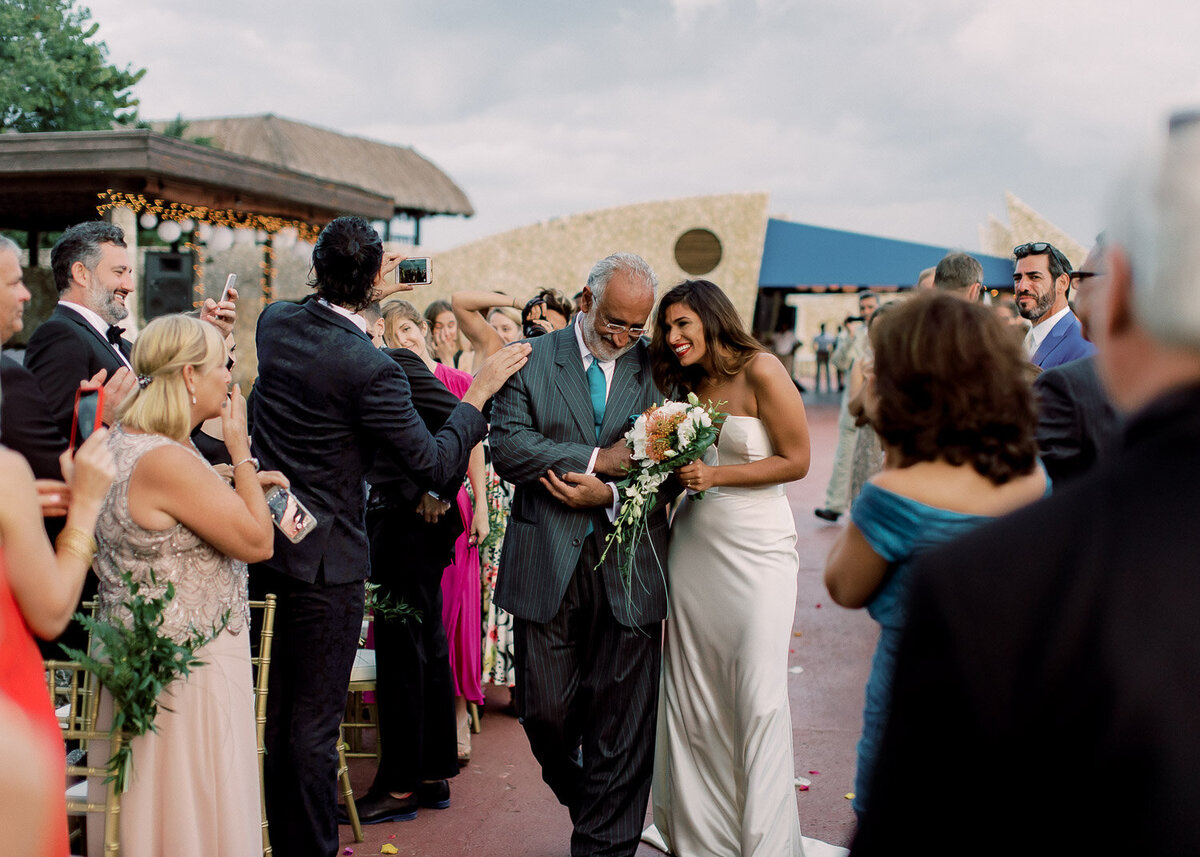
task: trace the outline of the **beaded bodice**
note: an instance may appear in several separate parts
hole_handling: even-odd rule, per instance
[[[207,634],[228,613],[228,629],[236,635],[248,624],[247,572],[245,563],[227,557],[181,523],[164,530],[147,530],[133,521],[128,506],[129,481],[139,459],[152,449],[177,442],[159,434],[126,432],[119,424],[111,433],[109,444],[116,463],[116,476],[104,502],[95,530],[99,549],[93,566],[100,580],[99,593],[100,616],[107,621],[126,619],[124,605],[130,594],[118,572],[128,572],[146,595],[159,596],[173,582],[176,597],[167,605],[162,632],[179,643],[187,638],[192,628]],[[188,450],[199,457],[199,453],[188,443]],[[151,571],[157,581],[151,585]]]

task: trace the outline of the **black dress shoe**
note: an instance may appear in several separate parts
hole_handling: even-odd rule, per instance
[[[417,818],[418,798],[415,792],[404,798],[395,798],[385,791],[377,794],[369,794],[355,802],[360,823],[366,825],[392,821],[408,821]],[[338,815],[339,823],[348,824],[349,822],[344,810],[339,810]]]
[[[814,513],[817,517],[830,522],[836,522],[841,515],[841,513],[827,508],[814,509]]]
[[[443,779],[432,783],[422,783],[418,785],[416,792],[420,808],[445,809],[450,806],[450,789],[447,780]]]

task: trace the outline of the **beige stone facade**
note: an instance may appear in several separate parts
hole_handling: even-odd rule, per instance
[[[717,283],[728,293],[748,326],[752,319],[767,220],[767,193],[749,193],[687,198],[616,207],[545,221],[492,236],[434,255],[433,262],[434,284],[415,293],[414,304],[423,305],[436,298],[448,298],[453,291],[464,289],[496,289],[524,299],[547,287],[559,288],[570,298],[583,287],[589,270],[597,260],[615,251],[633,252],[646,259],[658,275],[661,292],[690,276],[675,261],[675,244],[682,234],[698,228],[713,232],[721,243],[722,256],[716,268],[700,276]]]
[[[987,222],[979,228],[980,245],[983,253],[1003,257],[1011,257],[1013,248],[1023,243],[1045,241],[1050,243],[1063,252],[1073,266],[1080,266],[1086,257],[1088,248],[1070,236],[1009,191],[1005,196],[1009,224],[1005,224],[993,215],[989,215]]]

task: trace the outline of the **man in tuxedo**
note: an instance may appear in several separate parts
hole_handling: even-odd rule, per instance
[[[574,821],[571,855],[632,855],[636,849],[650,793],[662,622],[666,611],[664,571],[655,557],[666,558],[667,520],[661,507],[649,519],[649,536],[637,547],[631,587],[622,583],[614,551],[597,567],[611,526],[605,511],[615,505],[615,488],[598,477],[619,477],[630,459],[622,437],[630,419],[658,399],[643,335],[655,301],[656,276],[642,258],[621,252],[595,264],[580,297],[580,312],[571,326],[534,339],[529,364],[509,381],[494,401],[491,448],[498,474],[516,485],[494,601],[514,616],[517,709],[546,781]]]
[[[123,336],[126,329],[119,324],[130,315],[126,301],[133,288],[132,271],[122,229],[102,221],[89,221],[68,228],[51,249],[51,265],[59,298],[53,314],[32,333],[24,362],[37,379],[60,433],[69,436],[76,392],[82,381],[104,384],[103,423],[112,424],[120,405],[133,390],[136,380],[131,370],[132,343]],[[208,298],[199,312],[199,318],[215,325],[225,337],[231,333],[236,315],[232,299],[219,303]]]
[[[1029,848],[1045,854],[1110,853],[1118,840],[1145,854],[1200,854],[1200,733],[1196,728],[1196,689],[1200,684],[1200,638],[1194,627],[1200,608],[1200,527],[1200,340],[1200,130],[1196,124],[1176,129],[1156,156],[1139,165],[1114,192],[1102,277],[1096,277],[1089,328],[1098,349],[1097,368],[1114,404],[1128,416],[1122,450],[1059,493],[961,538],[927,557],[914,579],[907,628],[899,649],[891,711],[868,806],[853,846],[856,855],[894,854],[918,834],[922,853],[1006,855],[1023,850],[1014,826],[1029,833]]]
[[[1096,357],[1092,356],[1069,362],[1041,373],[1033,382],[1038,406],[1037,438],[1041,460],[1057,489],[1094,467],[1098,461],[1113,454],[1120,445],[1120,419],[1103,388],[1096,369]],[[1082,336],[1090,342],[1089,321],[1091,296],[1104,281],[1103,246],[1098,242],[1079,270],[1071,272],[1070,306],[1079,320]]]
[[[377,457],[388,459],[419,481],[442,485],[464,470],[470,450],[487,433],[482,409],[488,398],[524,360],[529,346],[517,345],[493,354],[437,435],[430,435],[413,406],[409,382],[396,362],[373,346],[358,311],[403,287],[384,279],[400,261],[400,254],[384,254],[378,234],[362,218],[344,217],[332,221],[322,232],[312,253],[317,293],[299,303],[275,302],[262,311],[256,334],[260,372],[252,402],[253,450],[264,468],[282,470],[290,480],[292,491],[316,518],[316,527],[295,545],[277,531],[273,558],[251,569],[253,589],[278,595],[266,732],[266,800],[272,845],[278,854],[329,857],[337,851],[336,792],[336,744],[363,613],[365,580],[370,574],[364,479]]]
[[[105,384],[103,421],[111,425],[120,404],[132,391],[136,381],[130,369],[131,342],[123,337],[124,328],[119,325],[130,313],[124,302],[133,289],[132,272],[122,229],[102,221],[92,221],[69,227],[51,249],[51,265],[60,300],[49,318],[32,333],[24,363],[37,378],[55,421],[64,437],[70,434],[75,396],[81,382],[89,380]]]
[[[1013,277],[1018,313],[1033,324],[1024,341],[1032,363],[1045,370],[1094,354],[1096,349],[1082,336],[1079,323],[1068,303],[1071,265],[1062,252],[1047,242],[1032,242],[1017,246],[1013,251],[1016,261]]]
[[[36,378],[23,366],[7,354],[0,357],[0,441],[26,458],[37,479],[61,480],[59,457],[67,447],[67,442],[47,410]],[[0,236],[0,343],[6,343],[23,328],[23,310],[31,295],[24,283],[18,246],[5,236]]]

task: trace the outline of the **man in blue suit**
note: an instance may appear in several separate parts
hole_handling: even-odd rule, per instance
[[[1044,370],[1095,354],[1095,348],[1083,337],[1079,322],[1071,310],[1067,298],[1070,282],[1071,265],[1062,252],[1047,242],[1032,242],[1017,246],[1013,251],[1016,261],[1013,279],[1019,313],[1033,324],[1026,338],[1026,346],[1032,362]]]

